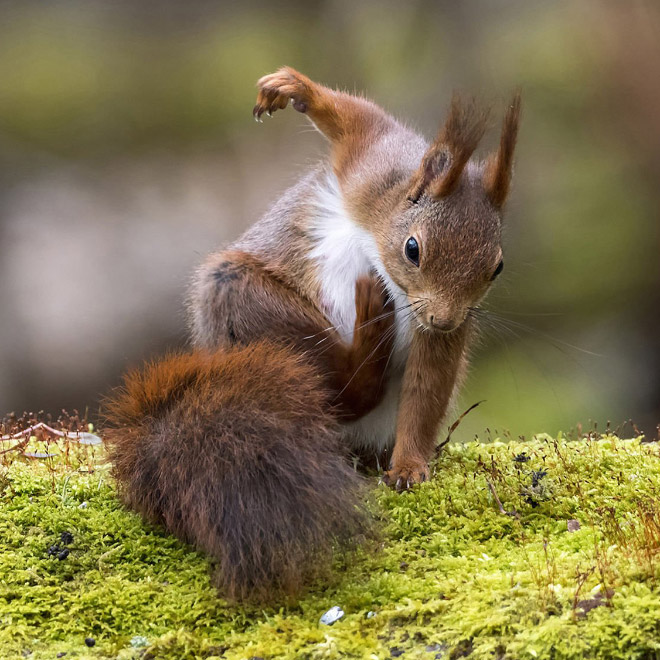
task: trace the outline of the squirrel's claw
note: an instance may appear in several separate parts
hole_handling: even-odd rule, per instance
[[[424,462],[400,468],[393,468],[383,474],[383,482],[387,485],[393,488],[398,492],[404,492],[412,489],[414,485],[426,482],[430,478],[428,465]]]
[[[306,113],[308,106],[309,86],[311,82],[299,73],[288,67],[284,67],[275,73],[264,76],[257,83],[258,90],[257,103],[253,110],[253,115],[259,119],[264,112],[269,116],[278,109],[284,109],[291,102],[294,108],[299,112]]]
[[[254,106],[253,111],[253,116],[256,122],[261,123],[263,123],[263,119],[262,121],[261,116],[265,110],[258,104]]]

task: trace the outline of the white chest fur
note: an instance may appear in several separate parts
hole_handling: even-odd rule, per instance
[[[347,215],[336,180],[331,175],[318,190],[315,206],[310,222],[310,228],[315,245],[311,257],[318,269],[321,286],[321,303],[331,324],[336,327],[344,341],[351,343],[356,315],[355,308],[355,281],[362,275],[374,270],[381,276],[394,302],[396,311],[395,316],[396,331],[394,347],[390,362],[386,395],[378,407],[356,422],[344,425],[347,438],[353,446],[369,446],[380,449],[392,444],[394,436],[403,368],[407,359],[412,333],[411,321],[405,309],[407,305],[407,296],[390,278],[383,264],[376,244],[370,233],[359,226]]]

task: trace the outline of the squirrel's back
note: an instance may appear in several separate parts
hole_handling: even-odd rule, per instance
[[[335,543],[351,541],[363,528],[364,518],[358,506],[360,479],[346,461],[321,375],[299,353],[265,340],[243,348],[175,355],[126,375],[124,386],[107,404],[107,441],[122,495],[129,506],[221,562],[216,579],[229,597],[259,599],[293,593],[324,565]]]

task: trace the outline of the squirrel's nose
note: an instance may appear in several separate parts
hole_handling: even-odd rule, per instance
[[[433,328],[442,332],[449,332],[454,330],[458,326],[453,320],[440,319],[433,315],[429,315],[429,323]]]

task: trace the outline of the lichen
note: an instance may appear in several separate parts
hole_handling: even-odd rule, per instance
[[[226,603],[209,584],[209,560],[121,507],[102,450],[74,461],[71,454],[44,460],[17,458],[0,469],[0,658],[8,658],[100,658],[142,659],[253,658],[555,658],[657,658],[660,652],[660,447],[634,439],[625,441],[610,435],[573,441],[541,435],[530,441],[450,444],[436,463],[434,480],[400,496],[373,481],[373,510],[381,525],[381,537],[350,556],[338,559],[333,583],[314,585],[297,603],[268,609]],[[332,627],[319,624],[319,617],[336,604],[346,612]]]

